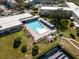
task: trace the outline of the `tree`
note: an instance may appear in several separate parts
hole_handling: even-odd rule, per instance
[[[74,25],[72,21],[70,24],[70,27],[73,27]]]
[[[21,46],[23,47],[21,49],[22,53],[25,53],[27,50],[27,45],[25,44]]]
[[[13,48],[18,48],[21,44],[21,37],[19,37],[15,39],[13,44]]]
[[[79,38],[79,29],[78,28],[76,29],[77,35]]]
[[[30,3],[26,3],[25,6],[25,8],[30,9],[28,8],[32,7],[32,4]]]
[[[69,19],[71,15],[72,14],[70,14],[66,11],[64,11],[61,9],[57,10],[55,10],[51,12],[50,13],[49,17],[55,19],[50,22],[53,22],[57,29],[61,30],[62,31],[66,30],[68,28],[67,24],[68,26],[68,20],[65,19]]]
[[[50,12],[50,17],[53,17],[55,19],[69,19],[72,15],[73,14],[65,10],[59,9],[57,10],[53,10],[55,11]]]
[[[77,31],[77,35],[79,38],[79,33]]]
[[[24,10],[25,6],[25,2],[24,4],[25,0],[16,0],[17,2],[16,9],[20,11],[20,10]]]
[[[33,48],[32,49],[32,56],[33,56],[37,55],[39,51],[39,47],[38,46],[34,44]]]

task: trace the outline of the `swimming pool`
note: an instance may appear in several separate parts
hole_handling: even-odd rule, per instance
[[[27,23],[27,26],[30,28],[34,31],[38,33],[39,34],[41,34],[47,31],[47,30],[42,23],[43,22],[41,22],[37,20],[38,21],[31,21]]]

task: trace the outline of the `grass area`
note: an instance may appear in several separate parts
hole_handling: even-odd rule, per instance
[[[33,59],[31,54],[32,50],[32,40],[26,36],[25,32],[23,30],[6,36],[0,38],[0,59]],[[55,41],[54,41],[50,43],[46,42],[40,43],[37,43],[37,44],[39,48],[39,54],[44,51],[48,49],[49,49],[49,47],[53,46],[53,45]],[[17,39],[17,37],[21,37],[22,38],[21,42],[22,42],[20,47],[16,49],[13,48],[13,44],[16,37]],[[22,44],[27,44],[27,48],[28,46],[29,48],[25,54],[21,52],[21,48]],[[56,42],[58,42],[57,40]],[[26,55],[27,55],[27,56],[26,57]]]
[[[0,59],[33,59],[31,54],[32,50],[32,41],[29,37],[28,39],[28,35],[27,37],[26,34],[23,30],[6,36],[0,38]],[[54,44],[57,45],[54,43],[58,43],[59,42],[63,47],[67,49],[68,53],[69,52],[78,58],[79,58],[79,51],[74,48],[76,47],[74,47],[68,42],[64,40],[56,40],[58,41],[49,42],[51,43],[45,42],[43,42],[43,41],[39,43],[37,43],[37,44],[39,48],[39,54],[44,53],[44,51],[49,50],[49,48],[54,46]],[[21,52],[21,45],[19,48],[15,49],[13,47],[13,43],[16,37],[17,38],[18,37],[21,37],[22,38],[21,42],[23,43],[21,44],[27,44],[27,48],[28,46],[29,48],[28,50],[25,54]],[[77,36],[76,35],[76,31],[73,27],[69,27],[68,30],[67,30],[64,32],[63,33],[65,37],[70,37],[69,33],[70,34],[71,33],[75,35],[77,41],[79,41],[79,37]],[[57,39],[59,39],[58,37]],[[70,23],[69,22],[69,24],[70,24]],[[68,24],[68,26],[69,26],[69,25]],[[72,53],[72,51],[73,51],[73,52]],[[26,57],[26,55],[27,55],[27,56]]]
[[[71,33],[76,35],[76,31],[73,27],[69,27],[64,33],[63,31],[64,36],[70,38],[70,35]]]
[[[25,57],[26,54],[29,54],[29,52],[28,52],[25,54],[24,55],[21,51],[21,45],[19,48],[15,49],[13,49],[13,43],[15,38],[20,37],[22,38],[21,42],[22,40],[22,44],[24,44],[31,45],[32,41],[28,38],[26,38],[28,37],[24,35],[26,34],[22,31],[21,31],[13,34],[7,35],[9,36],[1,37],[0,40],[0,59],[20,59],[24,57]]]
[[[50,47],[54,45],[54,43],[58,43],[59,40],[55,41],[49,43],[37,44],[40,48],[38,49],[40,49],[40,53],[44,51],[45,50],[46,50]]]
[[[63,31],[64,37],[71,38],[70,35],[70,34],[74,34],[75,36],[75,41],[76,39],[79,43],[79,36],[78,38],[76,29],[72,28],[74,27],[69,27],[68,30],[67,29],[64,33]]]

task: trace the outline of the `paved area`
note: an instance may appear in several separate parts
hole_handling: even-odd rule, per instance
[[[70,40],[72,40],[78,44],[79,44],[77,41],[69,38],[61,37],[61,38],[66,40],[70,43],[77,49],[79,50],[79,47]]]

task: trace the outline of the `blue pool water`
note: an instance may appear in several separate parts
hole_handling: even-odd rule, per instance
[[[43,28],[43,24],[39,21],[31,21],[33,22],[28,22],[27,25],[28,27],[35,31],[37,31],[37,28],[42,29]]]

